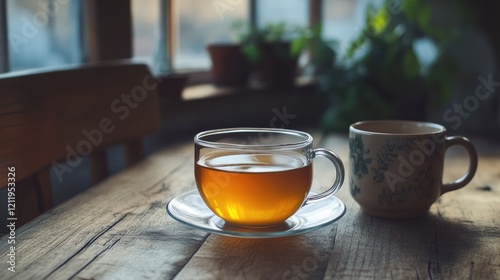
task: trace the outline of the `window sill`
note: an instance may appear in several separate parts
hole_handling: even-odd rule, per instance
[[[288,89],[259,89],[248,87],[218,87],[211,83],[207,83],[187,86],[182,93],[182,101],[190,101],[200,99],[219,97],[237,94],[260,94],[264,95],[271,94],[284,94],[306,92],[314,91],[318,83],[314,79],[306,78],[298,78],[296,81],[296,86]]]
[[[182,100],[174,100],[166,98],[161,98],[162,127],[159,133],[170,139],[173,135],[180,136],[192,135],[202,130],[227,127],[240,127],[244,126],[255,127],[277,127],[296,128],[306,125],[317,125],[326,107],[326,96],[317,93],[317,82],[302,79],[297,82],[297,86],[287,89],[274,90],[231,87],[227,88],[220,88],[210,84],[205,84],[186,87],[182,94]]]

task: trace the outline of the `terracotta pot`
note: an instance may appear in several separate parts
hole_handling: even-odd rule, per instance
[[[258,87],[267,88],[286,88],[293,87],[295,81],[297,69],[297,58],[290,58],[289,52],[290,52],[290,42],[281,42],[279,43],[270,43],[262,44],[260,47],[262,54],[262,59],[258,64],[254,66],[254,73],[253,71],[255,82]]]
[[[211,73],[213,78],[213,82],[218,86],[245,86],[248,79],[249,67],[246,59],[241,51],[241,46],[238,44],[212,44],[207,46],[208,51],[212,62]]]

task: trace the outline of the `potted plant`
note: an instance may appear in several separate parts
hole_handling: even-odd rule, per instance
[[[214,43],[208,44],[207,48],[211,61],[211,73],[214,84],[218,86],[245,86],[247,83],[249,72],[248,62],[243,53],[241,43],[235,40],[237,42]],[[232,29],[237,30],[241,29],[243,25],[243,22],[237,22],[233,23]]]
[[[288,27],[283,23],[269,24],[260,29],[253,27],[247,27],[246,30],[240,31],[240,39],[242,46],[242,50],[251,66],[253,79],[257,87],[266,88],[285,88],[293,86],[296,78],[298,59],[306,47],[316,45],[320,40],[321,28],[318,26],[314,28]]]
[[[241,51],[241,45],[233,43],[214,43],[207,46],[208,51],[212,62],[211,71],[214,84],[218,86],[245,86],[247,82],[249,69],[247,61]]]
[[[211,73],[214,84],[218,86],[245,86],[247,82],[249,69],[247,61],[243,55],[240,44],[232,43],[216,43],[206,46],[212,62]]]
[[[388,15],[390,0],[379,11],[372,8],[367,9],[366,23],[362,31],[347,49],[341,62],[330,68],[322,78],[321,87],[328,95],[331,101],[323,119],[323,128],[327,130],[345,130],[354,122],[365,119],[399,119],[422,120],[426,118],[426,107],[430,99],[442,101],[450,98],[454,90],[453,86],[461,70],[458,63],[449,52],[449,47],[453,45],[455,34],[437,27],[429,19],[431,11],[427,1],[405,1],[401,13]],[[425,61],[417,53],[415,46],[422,42],[427,44],[434,50],[435,56],[431,61]],[[424,55],[428,58],[432,56],[428,52]]]

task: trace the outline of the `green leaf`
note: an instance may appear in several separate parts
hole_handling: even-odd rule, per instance
[[[309,40],[305,37],[299,37],[291,42],[290,51],[290,55],[293,57],[297,57],[300,55],[307,45]]]
[[[253,44],[247,44],[242,46],[242,51],[245,55],[250,63],[255,64],[259,63],[261,59],[262,55],[260,49],[257,45],[252,43]]]
[[[346,52],[345,57],[348,58],[352,58],[357,51],[363,46],[366,41],[366,35],[362,32],[361,32],[356,39],[353,40],[350,44]]]
[[[429,4],[425,3],[426,4],[422,3],[419,7],[417,15],[417,20],[418,24],[422,27],[431,27],[432,24],[431,19],[432,14],[432,10]]]
[[[409,21],[414,23],[417,22],[417,19],[419,11],[419,7],[421,4],[421,0],[415,1],[417,0],[403,0],[402,3],[402,10],[404,14]]]
[[[412,48],[411,48],[406,51],[406,52],[403,59],[403,63],[404,75],[406,79],[410,81],[417,78],[418,77],[420,72],[420,68],[421,68],[418,60]]]
[[[389,11],[383,7],[384,8],[382,8],[375,12],[369,12],[367,15],[367,26],[365,32],[368,32],[368,35],[373,36],[375,36],[381,33],[387,26],[390,21],[391,17]]]
[[[318,71],[329,71],[333,66],[334,68],[334,64],[336,57],[336,52],[325,42],[321,40],[318,40],[314,42],[312,49],[314,53],[313,63],[316,67]]]

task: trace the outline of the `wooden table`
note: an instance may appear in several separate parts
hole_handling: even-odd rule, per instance
[[[175,221],[166,214],[165,205],[174,196],[195,188],[193,172],[193,147],[189,141],[158,152],[139,164],[101,183],[18,229],[15,237],[16,273],[8,271],[7,255],[9,251],[8,236],[4,236],[0,241],[1,270],[0,279],[182,279],[324,279],[353,278],[384,279],[433,278],[456,279],[500,279],[500,147],[483,142],[476,144],[480,151],[479,167],[475,179],[464,189],[444,195],[424,217],[408,220],[390,220],[372,217],[362,213],[351,197],[346,182],[337,196],[347,204],[347,213],[342,219],[324,228],[298,236],[270,239],[244,239],[215,235],[187,227]],[[317,146],[327,147],[337,152],[347,165],[347,142],[345,136],[334,135],[323,138]],[[465,154],[449,155],[445,175],[446,179],[459,178],[466,167]],[[319,161],[315,168],[315,184],[328,184],[334,175],[322,171],[332,167]]]

